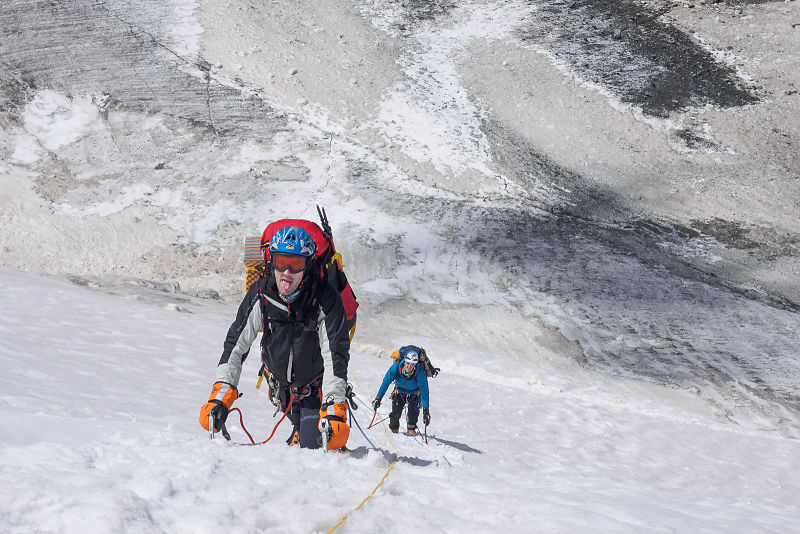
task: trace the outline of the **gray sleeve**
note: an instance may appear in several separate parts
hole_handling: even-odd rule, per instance
[[[228,332],[224,345],[224,349],[217,368],[217,381],[224,382],[238,388],[238,384],[242,370],[242,364],[247,357],[251,346],[263,325],[262,309],[259,302],[260,297],[257,291],[250,290],[240,306],[236,317]]]
[[[331,332],[330,324],[333,318],[327,316],[323,310],[320,310],[320,315],[318,321],[318,329],[320,346],[324,367],[322,390],[323,394],[322,397],[323,403],[330,402],[337,403],[346,401],[345,393],[346,385],[346,369],[347,363],[345,358],[344,367],[344,373],[342,373],[341,366],[342,355],[336,352],[335,347],[332,351],[331,342],[331,337],[335,338],[339,332],[343,330],[343,321],[339,320],[340,326],[333,332]]]

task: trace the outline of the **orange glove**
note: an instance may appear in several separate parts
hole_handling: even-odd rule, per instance
[[[328,409],[320,409],[320,419],[324,418],[328,420],[329,425],[328,448],[330,450],[338,449],[345,446],[349,437],[350,428],[347,424],[347,402],[341,402],[333,405],[333,415],[328,414]]]
[[[212,391],[207,403],[202,406],[199,418],[200,424],[205,430],[209,431],[209,415],[214,415],[214,431],[216,432],[222,429],[233,403],[239,396],[237,389],[229,384],[222,382],[216,382],[213,387]]]

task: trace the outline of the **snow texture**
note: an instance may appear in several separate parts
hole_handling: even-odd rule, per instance
[[[0,533],[327,532],[344,519],[337,532],[793,532],[800,523],[800,360],[796,357],[800,317],[797,123],[798,47],[789,4],[762,3],[737,13],[734,3],[699,5],[692,20],[673,3],[478,1],[353,2],[208,0],[43,2],[13,0],[0,13],[0,365],[6,370],[0,415],[7,424],[0,438]],[[287,422],[266,445],[251,447],[234,414],[229,421],[233,442],[209,438],[196,421],[243,287],[242,240],[282,217],[316,219],[316,204],[326,207],[348,276],[361,303],[349,374],[360,405],[346,455],[286,447]],[[396,347],[421,344],[443,372],[432,381],[429,438],[388,434],[385,421],[368,430],[371,402]],[[264,440],[278,420],[263,391],[255,390],[257,355],[246,362],[238,405],[253,436]]]
[[[721,423],[705,413],[680,407],[667,392],[645,391],[580,371],[560,371],[439,339],[397,337],[389,347],[414,341],[424,346],[442,373],[430,382],[432,418],[427,437],[388,433],[385,421],[367,429],[372,414],[369,404],[391,362],[386,353],[355,343],[349,373],[360,406],[354,413],[366,436],[354,424],[346,454],[287,447],[288,425],[284,422],[269,443],[251,447],[234,413],[227,424],[233,441],[210,440],[196,420],[214,368],[214,346],[220,347],[232,310],[210,305],[158,306],[4,268],[0,273],[2,303],[0,363],[7,370],[2,412],[6,430],[0,436],[0,522],[5,533],[54,532],[212,533],[223,529],[241,532],[327,532],[347,516],[339,532],[485,532],[492,529],[515,532],[789,532],[796,526],[800,441]],[[278,420],[263,391],[254,390],[257,364],[247,361],[241,385],[244,396],[237,402],[249,431],[261,442]],[[355,509],[380,484],[371,499]],[[381,407],[376,422],[387,415]]]

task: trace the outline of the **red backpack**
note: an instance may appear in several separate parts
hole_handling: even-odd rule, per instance
[[[270,223],[264,231],[259,242],[257,237],[247,237],[245,245],[245,264],[247,272],[245,283],[245,292],[249,289],[250,285],[264,275],[266,271],[266,264],[269,260],[269,244],[274,234],[282,228],[289,226],[297,226],[310,234],[316,246],[315,260],[320,269],[320,277],[327,280],[340,293],[345,310],[346,318],[346,327],[351,340],[354,334],[358,304],[357,300],[343,270],[343,263],[341,255],[335,250],[331,231],[325,211],[317,207],[321,219],[322,227],[313,222],[302,219],[283,219]]]

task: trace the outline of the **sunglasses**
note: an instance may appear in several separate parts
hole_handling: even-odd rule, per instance
[[[304,271],[306,267],[306,258],[302,256],[296,255],[272,254],[271,260],[273,268],[279,272],[282,272],[288,269],[290,273],[296,274]]]

